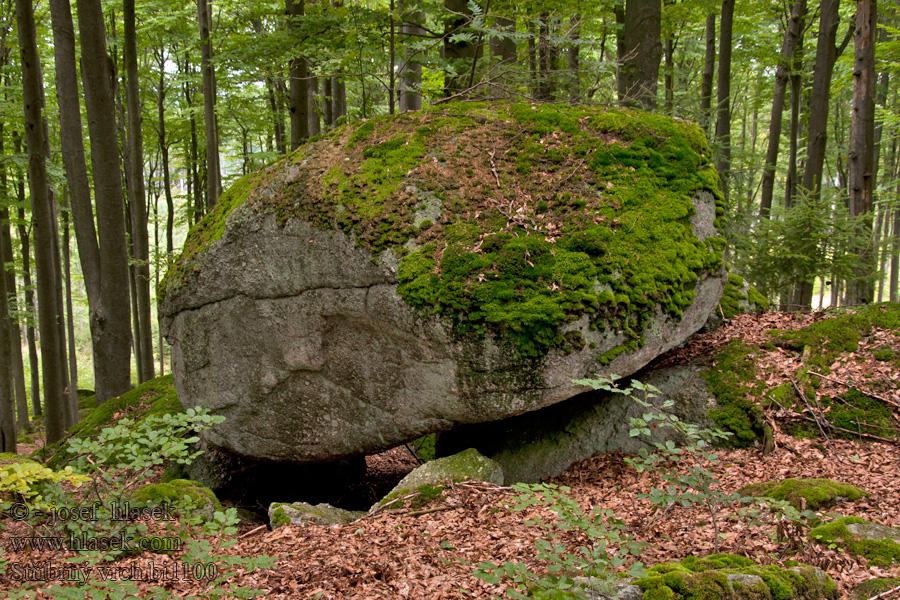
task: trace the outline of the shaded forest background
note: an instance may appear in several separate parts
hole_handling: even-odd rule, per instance
[[[43,415],[48,444],[61,438],[77,418],[77,387],[95,387],[100,403],[168,370],[166,347],[156,324],[155,301],[159,283],[190,227],[211,210],[225,187],[313,137],[347,123],[451,101],[565,102],[604,106],[626,104],[696,122],[707,132],[728,207],[727,262],[784,311],[897,300],[900,251],[900,17],[896,3],[873,0],[639,0],[615,1],[401,0],[249,2],[242,1],[98,0],[0,0],[0,154],[0,256],[7,268],[0,280],[0,329],[0,451],[15,451],[17,436],[30,430],[32,417]]]

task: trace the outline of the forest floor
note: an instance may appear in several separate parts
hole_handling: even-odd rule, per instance
[[[227,555],[274,557],[274,567],[236,574],[231,582],[266,593],[263,597],[277,599],[455,599],[504,597],[505,583],[489,584],[472,576],[479,562],[523,562],[537,572],[546,567],[536,558],[535,543],[546,531],[525,521],[539,515],[553,523],[553,514],[535,507],[517,513],[509,508],[517,493],[510,488],[472,481],[448,484],[442,494],[418,506],[373,513],[345,526],[286,526],[270,531],[256,523],[243,523]],[[795,439],[780,432],[778,413],[766,415],[775,430],[775,449],[765,456],[760,448],[720,451],[718,463],[709,465],[718,480],[717,488],[731,493],[750,483],[788,478],[827,478],[859,486],[871,495],[827,510],[829,514],[854,515],[876,523],[900,528],[900,448],[897,444],[866,440]],[[625,522],[628,534],[647,544],[640,559],[646,565],[715,553],[714,525],[705,509],[675,506],[665,512],[639,496],[661,482],[657,473],[635,471],[620,453],[611,453],[579,462],[549,481],[572,489],[567,493],[585,509],[601,507],[613,510]],[[856,584],[874,577],[900,577],[900,565],[884,568],[867,565],[865,559],[807,541],[802,530],[779,542],[774,521],[755,523],[738,515],[739,506],[723,506],[718,509],[719,551],[746,556],[764,564],[782,564],[789,560],[820,567],[835,579],[845,599]],[[712,333],[699,336],[666,358],[665,364],[682,363],[710,354],[736,336],[749,343],[766,341],[768,330],[801,328],[822,316],[770,313],[759,316],[739,316]],[[865,381],[880,381],[888,402],[900,406],[900,375],[896,368],[868,356],[865,349],[890,345],[900,352],[900,340],[892,331],[875,330],[854,356],[842,355],[832,366],[832,378],[818,391],[828,393],[827,386],[855,385]],[[781,348],[759,349],[760,376],[772,387],[784,381],[799,367],[800,357]],[[414,466],[401,448],[370,459],[370,470],[398,478]],[[177,596],[208,597],[203,585],[193,581],[158,582]],[[126,561],[139,565],[177,560],[163,555],[143,555]],[[576,531],[561,532],[561,540],[574,547],[585,538]],[[5,560],[40,560],[40,552],[18,557],[4,549]],[[11,583],[0,575],[0,590]]]

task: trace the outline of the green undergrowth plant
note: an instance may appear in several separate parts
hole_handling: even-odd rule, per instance
[[[575,499],[568,494],[570,488],[549,483],[527,484],[520,483],[512,487],[520,494],[514,498],[511,508],[518,513],[537,507],[545,507],[557,515],[556,523],[545,522],[540,516],[527,520],[526,524],[541,527],[548,537],[536,541],[537,558],[549,563],[545,574],[533,571],[524,563],[508,561],[501,565],[490,562],[481,562],[473,575],[491,584],[507,582],[506,596],[513,599],[534,598],[545,600],[586,600],[588,590],[594,598],[596,593],[609,591],[621,577],[615,571],[628,564],[627,576],[640,577],[643,573],[643,564],[631,560],[640,555],[645,544],[633,541],[625,532],[625,523],[612,510],[596,507],[586,512]],[[562,532],[576,531],[584,542],[574,546],[562,539]]]
[[[119,598],[146,597],[146,587],[141,591],[129,577],[105,577],[120,559],[144,552],[178,555],[177,560],[193,569],[191,577],[206,584],[206,598],[236,597],[248,598],[261,593],[229,583],[238,567],[248,570],[271,564],[270,557],[244,558],[224,555],[223,551],[235,543],[237,516],[235,509],[223,510],[216,500],[212,515],[196,511],[196,498],[187,493],[158,504],[145,501],[137,492],[154,472],[167,463],[187,465],[201,453],[192,449],[199,432],[225,419],[211,414],[205,409],[189,409],[183,413],[155,415],[135,421],[128,418],[119,419],[114,426],[103,428],[96,436],[71,438],[66,446],[70,464],[65,471],[66,477],[44,477],[3,496],[0,506],[5,516],[24,523],[31,531],[30,537],[24,538],[32,549],[40,545],[52,550],[76,550],[79,556],[59,561],[73,572],[78,569],[87,574],[72,585],[53,585],[48,588],[57,598]],[[18,599],[35,598],[36,585],[24,581],[22,589],[8,597]],[[172,593],[158,586],[151,586],[148,591],[156,598],[173,598]],[[0,564],[0,572],[5,569],[15,576],[10,564]]]

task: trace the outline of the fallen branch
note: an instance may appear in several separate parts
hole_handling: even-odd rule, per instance
[[[834,455],[837,456],[837,451],[831,438],[826,432],[822,424],[822,420],[831,427],[835,427],[827,421],[824,416],[820,419],[819,415],[811,406],[804,393],[795,381],[793,377],[790,377],[790,380],[797,393],[806,405],[809,410],[813,414],[814,420],[823,436],[831,448]]]
[[[264,524],[253,529],[245,533],[238,537],[238,539],[243,539],[255,534],[263,530],[268,528],[268,524]]]
[[[869,598],[868,600],[876,600],[887,597],[899,591],[900,591],[900,586],[898,586],[887,590]]]
[[[861,389],[849,382],[841,380],[812,371],[808,371],[808,373],[829,381],[836,383],[857,391],[867,396],[898,408],[900,408],[900,404],[890,399],[872,392]]]

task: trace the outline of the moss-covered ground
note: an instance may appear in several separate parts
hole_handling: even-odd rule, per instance
[[[551,105],[458,103],[342,127],[235,185],[189,236],[189,242],[166,280],[169,287],[181,285],[200,266],[196,254],[222,234],[225,217],[243,201],[257,210],[275,214],[281,224],[294,218],[352,234],[359,244],[377,253],[390,249],[400,258],[398,293],[412,306],[447,317],[457,332],[482,334],[489,330],[507,335],[525,357],[541,357],[550,347],[576,348],[585,342],[560,335],[559,326],[588,314],[594,327],[622,332],[627,342],[601,358],[601,363],[642,344],[641,330],[657,306],[675,319],[692,303],[697,279],[722,268],[723,237],[700,240],[692,234],[693,195],[704,190],[717,198],[717,223],[721,230],[724,207],[702,130],[690,123],[634,111]]]
[[[764,435],[763,411],[754,397],[759,395],[764,389],[764,384],[756,378],[757,372],[756,349],[737,339],[731,341],[713,360],[709,368],[704,374],[709,390],[716,397],[717,407],[709,411],[709,416],[719,428],[733,434],[728,443],[737,447],[747,447]]]

